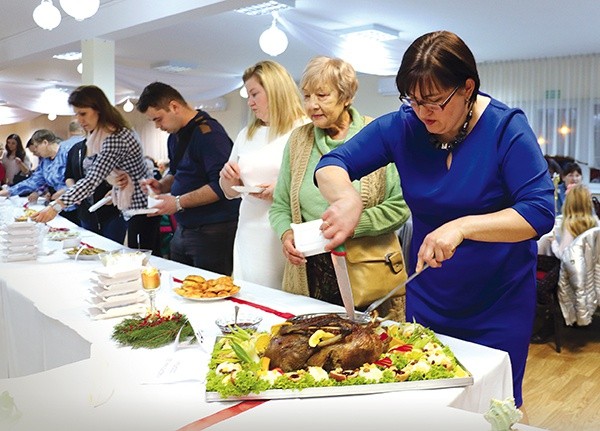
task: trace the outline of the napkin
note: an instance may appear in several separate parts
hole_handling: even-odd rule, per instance
[[[147,307],[143,304],[134,304],[130,305],[112,308],[108,309],[105,311],[97,307],[92,307],[89,309],[89,313],[93,320],[100,320],[126,316],[131,315],[142,314],[146,313]]]
[[[307,257],[318,254],[325,253],[325,246],[329,241],[322,234],[320,227],[324,222],[320,219],[299,224],[291,223],[291,227],[294,233],[294,240],[296,248]]]
[[[144,292],[140,291],[136,291],[128,294],[118,295],[112,296],[105,298],[98,296],[91,298],[90,302],[94,305],[93,306],[99,309],[103,312],[105,312],[112,308],[141,303],[145,305],[148,298]]]
[[[140,279],[132,281],[107,285],[100,283],[97,279],[93,278],[94,284],[90,289],[93,294],[103,299],[107,299],[113,296],[118,296],[129,293],[141,290],[142,288]]]
[[[160,361],[158,367],[151,368],[148,376],[141,381],[142,384],[167,384],[188,381],[195,381],[203,383],[205,381],[205,377],[208,367],[209,356],[205,354],[195,345],[191,345],[193,347],[180,349],[170,354],[164,361]]]
[[[97,274],[98,280],[104,285],[111,285],[130,281],[141,280],[141,263],[140,267],[132,268],[120,269],[116,266],[111,266],[104,268],[98,268],[93,270],[94,273]]]

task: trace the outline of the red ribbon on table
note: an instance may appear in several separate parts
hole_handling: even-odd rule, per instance
[[[195,421],[181,428],[176,431],[198,431],[203,430],[222,421],[226,420],[237,415],[253,408],[267,401],[268,400],[255,400],[251,401],[244,401],[220,411]]]
[[[242,299],[234,297],[230,297],[226,298],[234,302],[250,306],[258,309],[278,316],[287,319],[295,317],[295,315],[290,313],[278,311],[266,306],[258,304]],[[173,281],[179,283],[183,283],[183,280],[173,277]]]

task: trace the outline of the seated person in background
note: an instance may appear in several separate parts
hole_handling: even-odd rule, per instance
[[[168,159],[163,159],[158,162],[158,168],[162,178],[163,177],[168,173],[170,165],[170,163]]]
[[[151,157],[146,155],[145,157],[144,155],[144,160],[146,164],[154,179],[159,180],[162,178],[162,175],[159,169],[158,170],[158,165],[156,161]]]
[[[588,188],[582,184],[577,184],[567,189],[563,210],[562,224],[555,228],[554,238],[552,242],[552,250],[556,257],[561,258],[564,251],[573,241],[575,238],[586,231],[599,225],[599,220],[594,214],[592,208],[592,199],[591,194]]]
[[[563,171],[562,178],[563,182],[558,186],[557,209],[556,215],[562,214],[562,208],[564,204],[566,192],[567,188],[571,185],[578,184],[582,182],[582,172],[581,168],[578,164],[573,162],[566,165]]]
[[[31,173],[31,162],[25,152],[20,136],[16,134],[12,134],[7,137],[6,142],[5,150],[1,160],[1,164],[5,171],[6,177],[2,180],[2,184],[6,183],[10,186],[24,180]]]
[[[31,140],[31,147],[33,151],[40,159],[39,165],[29,178],[5,190],[0,191],[0,196],[17,196],[26,193],[36,192],[45,186],[50,186],[56,190],[51,199],[58,199],[65,191],[67,187],[65,181],[65,172],[67,157],[69,151],[75,143],[65,141],[59,144],[59,140],[54,133],[46,129],[40,129],[33,133]],[[67,207],[62,215],[69,220],[75,223],[79,223],[75,204]]]

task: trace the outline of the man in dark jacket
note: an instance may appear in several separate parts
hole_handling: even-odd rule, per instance
[[[239,201],[226,199],[219,185],[219,173],[229,157],[233,143],[220,123],[204,111],[192,109],[177,90],[166,84],[155,81],[144,89],[137,103],[137,109],[162,130],[170,133],[168,140],[169,170],[161,180],[151,179],[143,181],[151,193],[159,194],[155,198],[162,201],[156,207],[159,211],[152,215],[175,214],[177,227],[171,243],[171,259],[221,274],[230,275],[233,267],[233,244],[237,228]]]

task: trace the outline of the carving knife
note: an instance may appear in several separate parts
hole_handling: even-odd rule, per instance
[[[401,288],[406,285],[420,274],[429,267],[429,264],[424,264],[424,265],[421,271],[413,273],[412,275],[408,277],[405,281],[401,283],[393,289],[387,294],[383,297],[375,301],[367,308],[363,314],[367,316],[385,301],[394,295]]]
[[[342,300],[347,316],[351,321],[355,321],[355,314],[353,294],[351,288],[346,259],[346,250],[344,245],[340,245],[330,252]]]

